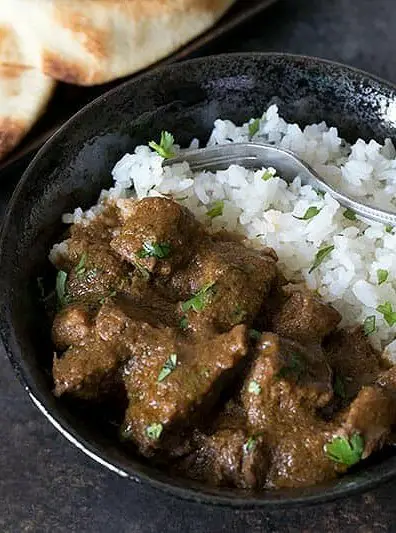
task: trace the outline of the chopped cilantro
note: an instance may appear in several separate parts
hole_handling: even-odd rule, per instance
[[[56,292],[59,304],[62,306],[66,305],[67,301],[66,285],[67,277],[68,276],[66,272],[59,270],[56,279]]]
[[[180,319],[179,323],[179,327],[183,330],[186,330],[188,327],[188,320],[186,316],[185,315]]]
[[[325,197],[325,192],[324,192],[320,190],[316,189],[315,191],[318,197],[323,198]]]
[[[309,272],[310,273],[318,267],[324,260],[327,256],[331,254],[335,247],[334,245],[328,245],[330,246],[325,246],[320,248],[316,254],[313,264],[310,269]]]
[[[338,436],[333,438],[331,442],[325,445],[325,454],[333,461],[348,466],[352,466],[360,461],[362,457],[364,449],[364,439],[360,434],[356,433],[349,438]]]
[[[386,282],[388,278],[389,274],[390,273],[386,270],[382,269],[378,269],[377,271],[377,275],[378,285],[380,285]]]
[[[261,177],[261,178],[263,181],[267,181],[272,178],[274,177],[274,173],[270,170],[269,169],[265,171]]]
[[[291,376],[295,377],[297,381],[301,376],[304,371],[305,365],[299,354],[295,353],[292,353],[289,361],[280,369],[276,375],[277,379],[285,379]]]
[[[158,243],[146,241],[142,244],[142,249],[139,250],[136,255],[140,258],[143,259],[147,258],[154,257],[158,259],[162,259],[166,258],[170,255],[171,247],[168,243]]]
[[[213,293],[215,283],[213,282],[205,285],[190,299],[182,303],[182,310],[185,314],[188,310],[192,309],[196,312],[199,312],[203,310],[207,304],[210,297]]]
[[[147,436],[152,440],[158,440],[160,437],[162,433],[163,429],[163,425],[160,423],[154,423],[149,426],[147,426],[146,431]]]
[[[211,218],[215,218],[223,215],[224,203],[225,202],[220,200],[213,203],[211,209],[207,211],[206,215]]]
[[[161,131],[161,137],[159,145],[154,141],[149,141],[149,147],[156,151],[159,155],[165,159],[171,158],[175,155],[174,148],[174,139],[173,135],[165,131]]]
[[[248,126],[249,134],[250,139],[254,137],[255,134],[259,131],[260,123],[260,119],[255,119],[251,121]]]
[[[255,448],[257,443],[257,440],[255,436],[252,436],[244,443],[243,448],[244,453],[248,453],[252,452]]]
[[[370,335],[376,331],[376,319],[375,315],[372,315],[365,318],[363,325],[363,329],[366,336]]]
[[[254,340],[256,340],[260,339],[261,336],[261,332],[257,330],[253,329],[250,329],[249,332],[249,337]]]
[[[358,218],[356,218],[356,213],[352,210],[348,208],[343,212],[343,216],[347,219],[353,221],[354,221]]]
[[[158,378],[158,382],[162,381],[167,377],[176,369],[177,365],[177,354],[173,352],[167,360],[160,372]]]
[[[298,217],[294,215],[293,214],[294,218],[301,220],[309,220],[311,219],[320,213],[321,209],[317,207],[313,206],[311,207],[309,207],[303,216],[304,217]]]
[[[387,301],[383,304],[382,304],[377,307],[377,311],[382,314],[385,320],[390,327],[392,327],[395,323],[396,325],[396,312],[394,312],[391,303]]]
[[[248,388],[248,392],[258,396],[261,392],[261,387],[256,381],[252,380],[249,383]]]
[[[388,225],[385,227],[385,231],[388,233],[393,234],[393,226],[389,225]]]
[[[83,276],[86,270],[85,264],[86,264],[87,255],[86,252],[82,252],[84,253],[82,254],[79,262],[75,268],[75,272],[77,276],[78,277],[79,277]]]

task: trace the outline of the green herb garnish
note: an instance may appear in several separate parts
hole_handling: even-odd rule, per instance
[[[255,380],[251,380],[249,383],[248,388],[248,392],[258,396],[261,392],[261,386]]]
[[[393,226],[389,225],[388,224],[385,228],[385,231],[388,233],[392,234],[393,232]]]
[[[257,440],[255,436],[252,436],[244,443],[243,448],[244,453],[248,453],[252,452],[255,448],[257,443]]]
[[[334,245],[328,245],[330,246],[325,246],[319,249],[317,253],[316,254],[313,264],[310,269],[309,272],[310,273],[318,267],[324,260],[327,256],[331,254],[335,247]]]
[[[249,123],[248,127],[249,135],[250,139],[254,137],[255,134],[259,131],[260,123],[260,119],[255,119]]]
[[[353,221],[354,221],[358,218],[356,218],[356,213],[352,210],[348,208],[343,212],[343,216],[347,219]]]
[[[263,181],[267,181],[274,177],[274,173],[272,171],[268,170],[266,170],[261,177],[261,178]]]
[[[203,310],[207,304],[209,299],[213,293],[215,283],[213,282],[205,285],[190,299],[182,303],[182,310],[185,314],[188,310],[192,309],[196,312],[199,312]]]
[[[215,218],[223,215],[224,203],[225,202],[220,200],[213,203],[211,209],[207,211],[206,215],[211,218]]]
[[[380,285],[386,282],[388,278],[389,274],[390,273],[386,270],[382,269],[378,269],[377,271],[377,275],[378,285]]]
[[[62,306],[66,305],[67,301],[66,284],[68,274],[65,271],[59,270],[56,279],[56,292],[59,304]]]
[[[337,436],[333,438],[331,442],[325,445],[325,454],[333,461],[348,466],[352,466],[360,461],[362,457],[364,449],[364,439],[360,434],[356,433],[349,438]]]
[[[250,329],[249,332],[249,338],[256,340],[260,339],[261,336],[261,332],[257,330],[253,329]]]
[[[298,217],[294,215],[292,216],[295,218],[301,220],[309,220],[311,219],[320,213],[321,209],[314,206],[310,207],[309,207],[303,216],[304,217]]]
[[[160,372],[158,378],[157,382],[161,382],[167,377],[176,369],[177,365],[177,354],[173,352],[167,360]]]
[[[154,423],[152,424],[146,428],[146,433],[150,440],[158,440],[160,437],[162,433],[163,429],[163,425],[160,423]]]
[[[364,334],[367,336],[375,332],[376,330],[376,319],[375,315],[372,315],[367,317],[364,321],[363,326]]]
[[[149,147],[156,151],[159,155],[165,159],[171,158],[175,155],[174,148],[174,139],[173,135],[165,131],[161,131],[161,137],[159,145],[154,141],[149,141]]]
[[[304,371],[305,365],[301,358],[299,354],[295,353],[292,353],[289,361],[280,369],[276,375],[276,378],[281,379],[285,379],[291,376],[296,377],[296,380],[300,379],[300,378]]]
[[[78,277],[82,277],[86,270],[85,265],[87,257],[87,256],[86,252],[84,252],[81,257],[79,262],[75,268],[75,272],[77,276]]]
[[[142,249],[138,251],[136,255],[140,258],[143,259],[147,258],[154,257],[158,259],[162,259],[167,258],[170,254],[171,246],[167,243],[157,243],[146,241],[142,244]]]
[[[184,316],[180,319],[179,323],[179,327],[183,330],[186,330],[188,327],[188,320],[186,316]]]
[[[325,192],[316,189],[315,191],[318,197],[323,198],[325,197]]]
[[[345,383],[343,379],[338,375],[336,375],[334,382],[333,388],[336,395],[342,399],[346,399]]]
[[[384,319],[391,328],[395,323],[396,325],[396,312],[394,312],[391,303],[387,300],[385,303],[378,306],[376,310],[383,315]]]

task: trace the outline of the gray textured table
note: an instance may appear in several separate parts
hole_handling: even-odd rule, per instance
[[[180,502],[143,487],[129,484],[92,462],[66,442],[30,404],[4,356],[0,353],[0,533],[38,532],[150,533],[275,532],[396,532],[396,481],[370,492],[331,504],[274,514],[238,513]],[[344,62],[367,70],[390,80],[396,81],[396,0],[281,0],[279,4],[270,9],[260,17],[204,51],[210,53],[233,51],[283,51],[320,56]],[[0,194],[3,204],[12,187],[1,183]]]

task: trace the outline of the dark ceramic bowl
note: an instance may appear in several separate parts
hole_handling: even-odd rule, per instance
[[[78,405],[53,397],[50,371],[52,359],[49,326],[36,289],[36,280],[38,276],[55,277],[46,256],[62,233],[61,214],[79,206],[87,207],[96,202],[100,190],[111,185],[111,168],[123,154],[159,135],[163,129],[173,132],[180,143],[185,146],[194,136],[206,141],[216,117],[228,118],[238,123],[262,113],[270,103],[277,102],[285,119],[305,124],[324,120],[339,127],[341,135],[352,141],[360,137],[382,141],[387,137],[396,138],[396,87],[362,72],[340,65],[311,58],[274,54],[245,54],[204,58],[164,68],[127,83],[100,98],[73,117],[40,151],[26,171],[12,198],[2,231],[1,250],[0,306],[1,336],[12,365],[34,403],[65,437],[91,457],[128,480],[145,482],[181,497],[215,504],[237,507],[267,507],[319,502],[368,488],[396,475],[396,456],[380,456],[364,467],[330,484],[306,489],[264,493],[256,495],[230,490],[217,490],[170,477],[123,450],[111,428]]]

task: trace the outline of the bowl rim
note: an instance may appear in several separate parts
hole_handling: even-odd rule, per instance
[[[216,494],[206,490],[204,485],[192,488],[180,485],[169,475],[155,476],[142,471],[135,473],[132,466],[125,469],[118,460],[106,459],[106,452],[99,450],[97,446],[87,441],[58,411],[50,412],[51,408],[37,387],[34,378],[25,366],[23,353],[19,349],[14,350],[10,347],[4,329],[0,327],[0,341],[17,377],[33,403],[54,427],[71,443],[90,458],[123,478],[139,483],[146,483],[150,487],[161,491],[185,501],[243,510],[275,509],[290,508],[300,505],[308,505],[328,503],[339,498],[349,496],[369,490],[396,477],[396,463],[389,468],[377,472],[378,466],[372,467],[374,471],[369,478],[353,481],[353,474],[349,483],[309,487],[304,495],[292,495],[298,492],[305,492],[300,489],[290,489],[286,491],[264,491],[263,493],[249,494],[245,498],[223,494],[220,488]],[[59,138],[72,124],[77,123],[86,112],[98,106],[129,85],[132,89],[142,80],[164,72],[183,70],[190,65],[227,61],[231,58],[236,59],[254,60],[287,59],[292,64],[308,62],[335,68],[341,72],[351,73],[361,78],[375,82],[396,94],[396,85],[378,76],[357,68],[339,62],[312,56],[278,52],[245,52],[241,53],[224,53],[196,58],[159,67],[123,82],[90,102],[72,116],[48,139],[31,160],[14,190],[4,216],[0,234],[0,266],[3,261],[6,237],[12,216],[18,205],[19,197],[39,161],[43,158]],[[0,309],[0,321],[8,325],[9,329],[13,329],[12,323]]]

